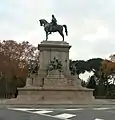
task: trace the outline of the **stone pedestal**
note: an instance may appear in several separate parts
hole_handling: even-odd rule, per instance
[[[64,73],[57,71],[59,70],[52,70],[52,72],[51,70],[45,78],[44,81],[44,86],[42,87],[46,88],[50,88],[48,89],[52,88],[56,89],[57,87],[58,89],[65,88],[73,88],[72,82],[67,79],[63,74]]]
[[[61,61],[63,65],[63,72],[64,74],[68,74],[70,72],[69,69],[69,50],[71,47],[67,42],[59,41],[42,41],[44,42],[40,42],[42,43],[38,45],[38,49],[40,50],[40,67],[38,73],[38,78],[39,80],[36,79],[36,83],[35,81],[33,82],[37,84],[34,84],[34,86],[38,86],[40,85],[40,81],[47,76],[47,69],[50,62],[55,57],[60,60],[61,60]]]
[[[90,100],[94,99],[93,94],[93,90],[89,89],[85,89],[82,87],[81,86],[81,82],[77,75],[75,76],[71,76],[69,68],[69,50],[71,47],[67,42],[57,41],[44,41],[39,44],[38,47],[39,51],[40,49],[40,68],[39,68],[37,77],[34,79],[33,80],[32,85],[27,87],[18,89],[19,91],[19,93],[18,100],[23,99],[33,99],[40,102],[40,100],[43,104],[43,100],[46,104],[51,104],[52,102],[56,104],[65,103],[63,104],[69,103],[73,104],[77,103],[78,100]],[[59,70],[47,71],[47,69],[49,64],[51,60],[53,60],[54,57],[60,60],[61,60],[62,64],[63,64],[62,68],[62,72],[57,71]],[[27,82],[29,84],[31,84],[29,80],[29,83]]]
[[[26,82],[26,87],[31,87],[32,85],[32,79],[29,77],[27,77]]]
[[[40,50],[40,69],[47,69],[47,67],[49,64],[51,60],[53,60],[54,57],[58,58],[60,61],[61,59],[61,61],[63,65],[63,69],[64,71],[69,70],[69,50],[71,47],[67,42],[57,41],[42,41],[44,42],[40,42],[42,43],[38,45],[38,49]]]

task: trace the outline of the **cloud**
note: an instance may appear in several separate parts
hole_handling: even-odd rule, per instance
[[[49,16],[51,14],[50,12],[53,7],[52,3],[50,2],[51,0],[48,2],[47,2],[44,0],[41,1],[37,0],[32,0],[34,1],[28,0],[21,0],[17,1],[11,0],[4,0],[4,3],[3,1],[1,5],[0,3],[1,13],[1,17],[0,21],[1,31],[0,31],[2,34],[0,36],[1,39],[13,39],[17,40],[18,39],[22,39],[22,42],[26,37],[27,39],[28,33],[32,32],[33,34],[34,30],[36,34],[36,27],[38,27],[37,23],[37,19],[39,19],[43,16],[44,17]],[[38,33],[39,35],[39,31],[38,29]],[[45,3],[47,4],[44,4]],[[5,7],[2,7],[3,6]]]
[[[43,27],[41,27],[38,23],[37,25],[37,20],[44,18],[50,22],[51,18],[51,14],[55,14],[56,17],[58,21],[58,24],[67,24],[69,36],[64,38],[69,43],[73,46],[72,47],[70,51],[70,58],[73,59],[86,59],[84,60],[94,57],[103,57],[103,58],[107,57],[112,53],[114,53],[115,49],[115,16],[114,14],[115,10],[115,1],[113,0],[98,0],[94,1],[90,0],[67,0],[69,1],[61,0],[47,0],[49,1],[43,0],[5,0],[0,2],[0,35],[0,39],[13,39],[19,41],[27,40],[33,44],[37,46],[38,43],[45,39],[45,33]],[[60,40],[62,39],[60,35],[57,33],[55,33],[49,36],[49,40]]]

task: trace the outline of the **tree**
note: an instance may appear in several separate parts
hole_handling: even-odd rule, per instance
[[[98,73],[100,69],[101,64],[103,60],[104,59],[98,58],[92,58],[94,59],[90,59],[86,61],[87,66],[86,70],[87,68],[87,71],[93,71],[95,77],[99,78]]]
[[[87,86],[86,87],[90,89],[91,89],[95,90],[93,92],[94,97],[96,94],[96,85],[95,76],[93,74],[89,79],[87,83]]]
[[[113,79],[113,84],[114,84],[115,70],[115,63],[111,61],[107,60],[103,60],[101,65],[99,73],[101,79],[102,77],[103,79],[104,84],[109,84],[109,81],[107,80]]]
[[[100,78],[99,81],[99,85],[104,86],[105,86],[105,93],[106,97],[110,98],[115,97],[115,92],[114,87],[115,89],[114,85],[115,77],[115,63],[109,60],[103,60],[101,64],[99,74]],[[113,83],[113,87],[112,85],[110,80],[114,81],[112,83]]]
[[[81,81],[81,85],[82,87],[86,87],[87,86],[87,82],[82,80]]]
[[[29,61],[33,60],[35,64],[37,64],[35,63],[39,61],[37,60],[39,56],[38,52],[37,47],[34,46],[28,42],[25,41],[21,43],[16,43],[18,42],[11,40],[7,40],[9,41],[4,41],[0,42],[0,73],[4,73],[5,75],[5,79],[4,77],[5,84],[7,88],[6,89],[10,88],[11,89],[12,89],[19,86],[23,86],[25,82],[28,72],[28,69]]]
[[[95,89],[96,88],[96,84],[95,77],[93,74],[89,79],[87,84],[87,88]]]
[[[77,73],[79,76],[80,73],[84,73],[86,69],[86,65],[85,61],[81,60],[71,61],[70,59],[70,66],[69,64],[70,68],[70,72],[71,70],[73,75],[74,74]]]
[[[70,60],[70,70],[72,71],[72,66],[76,67],[75,68],[75,70],[73,72],[78,74],[78,75],[85,72],[86,71],[90,72],[93,71],[95,76],[98,78],[99,77],[98,74],[99,68],[100,70],[101,62],[104,60],[100,58],[92,58],[94,59],[90,59],[86,61],[82,60],[78,60],[74,61]]]
[[[0,49],[1,57],[1,62],[2,64],[0,66],[1,71],[5,73],[10,75],[12,74],[18,76],[26,76],[27,74],[27,69],[29,60],[34,58],[36,57],[35,55],[35,51],[38,49],[32,45],[28,42],[17,43],[18,42],[11,40],[7,40],[9,41],[5,41],[1,42],[1,51]]]

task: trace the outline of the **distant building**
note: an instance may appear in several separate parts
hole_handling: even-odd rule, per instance
[[[115,54],[114,54],[109,57],[112,62],[115,62]]]

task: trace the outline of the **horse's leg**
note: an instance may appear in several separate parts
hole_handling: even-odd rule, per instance
[[[46,30],[46,42],[48,39],[48,32]]]
[[[63,31],[58,31],[61,36],[62,36],[64,42],[64,36]]]

